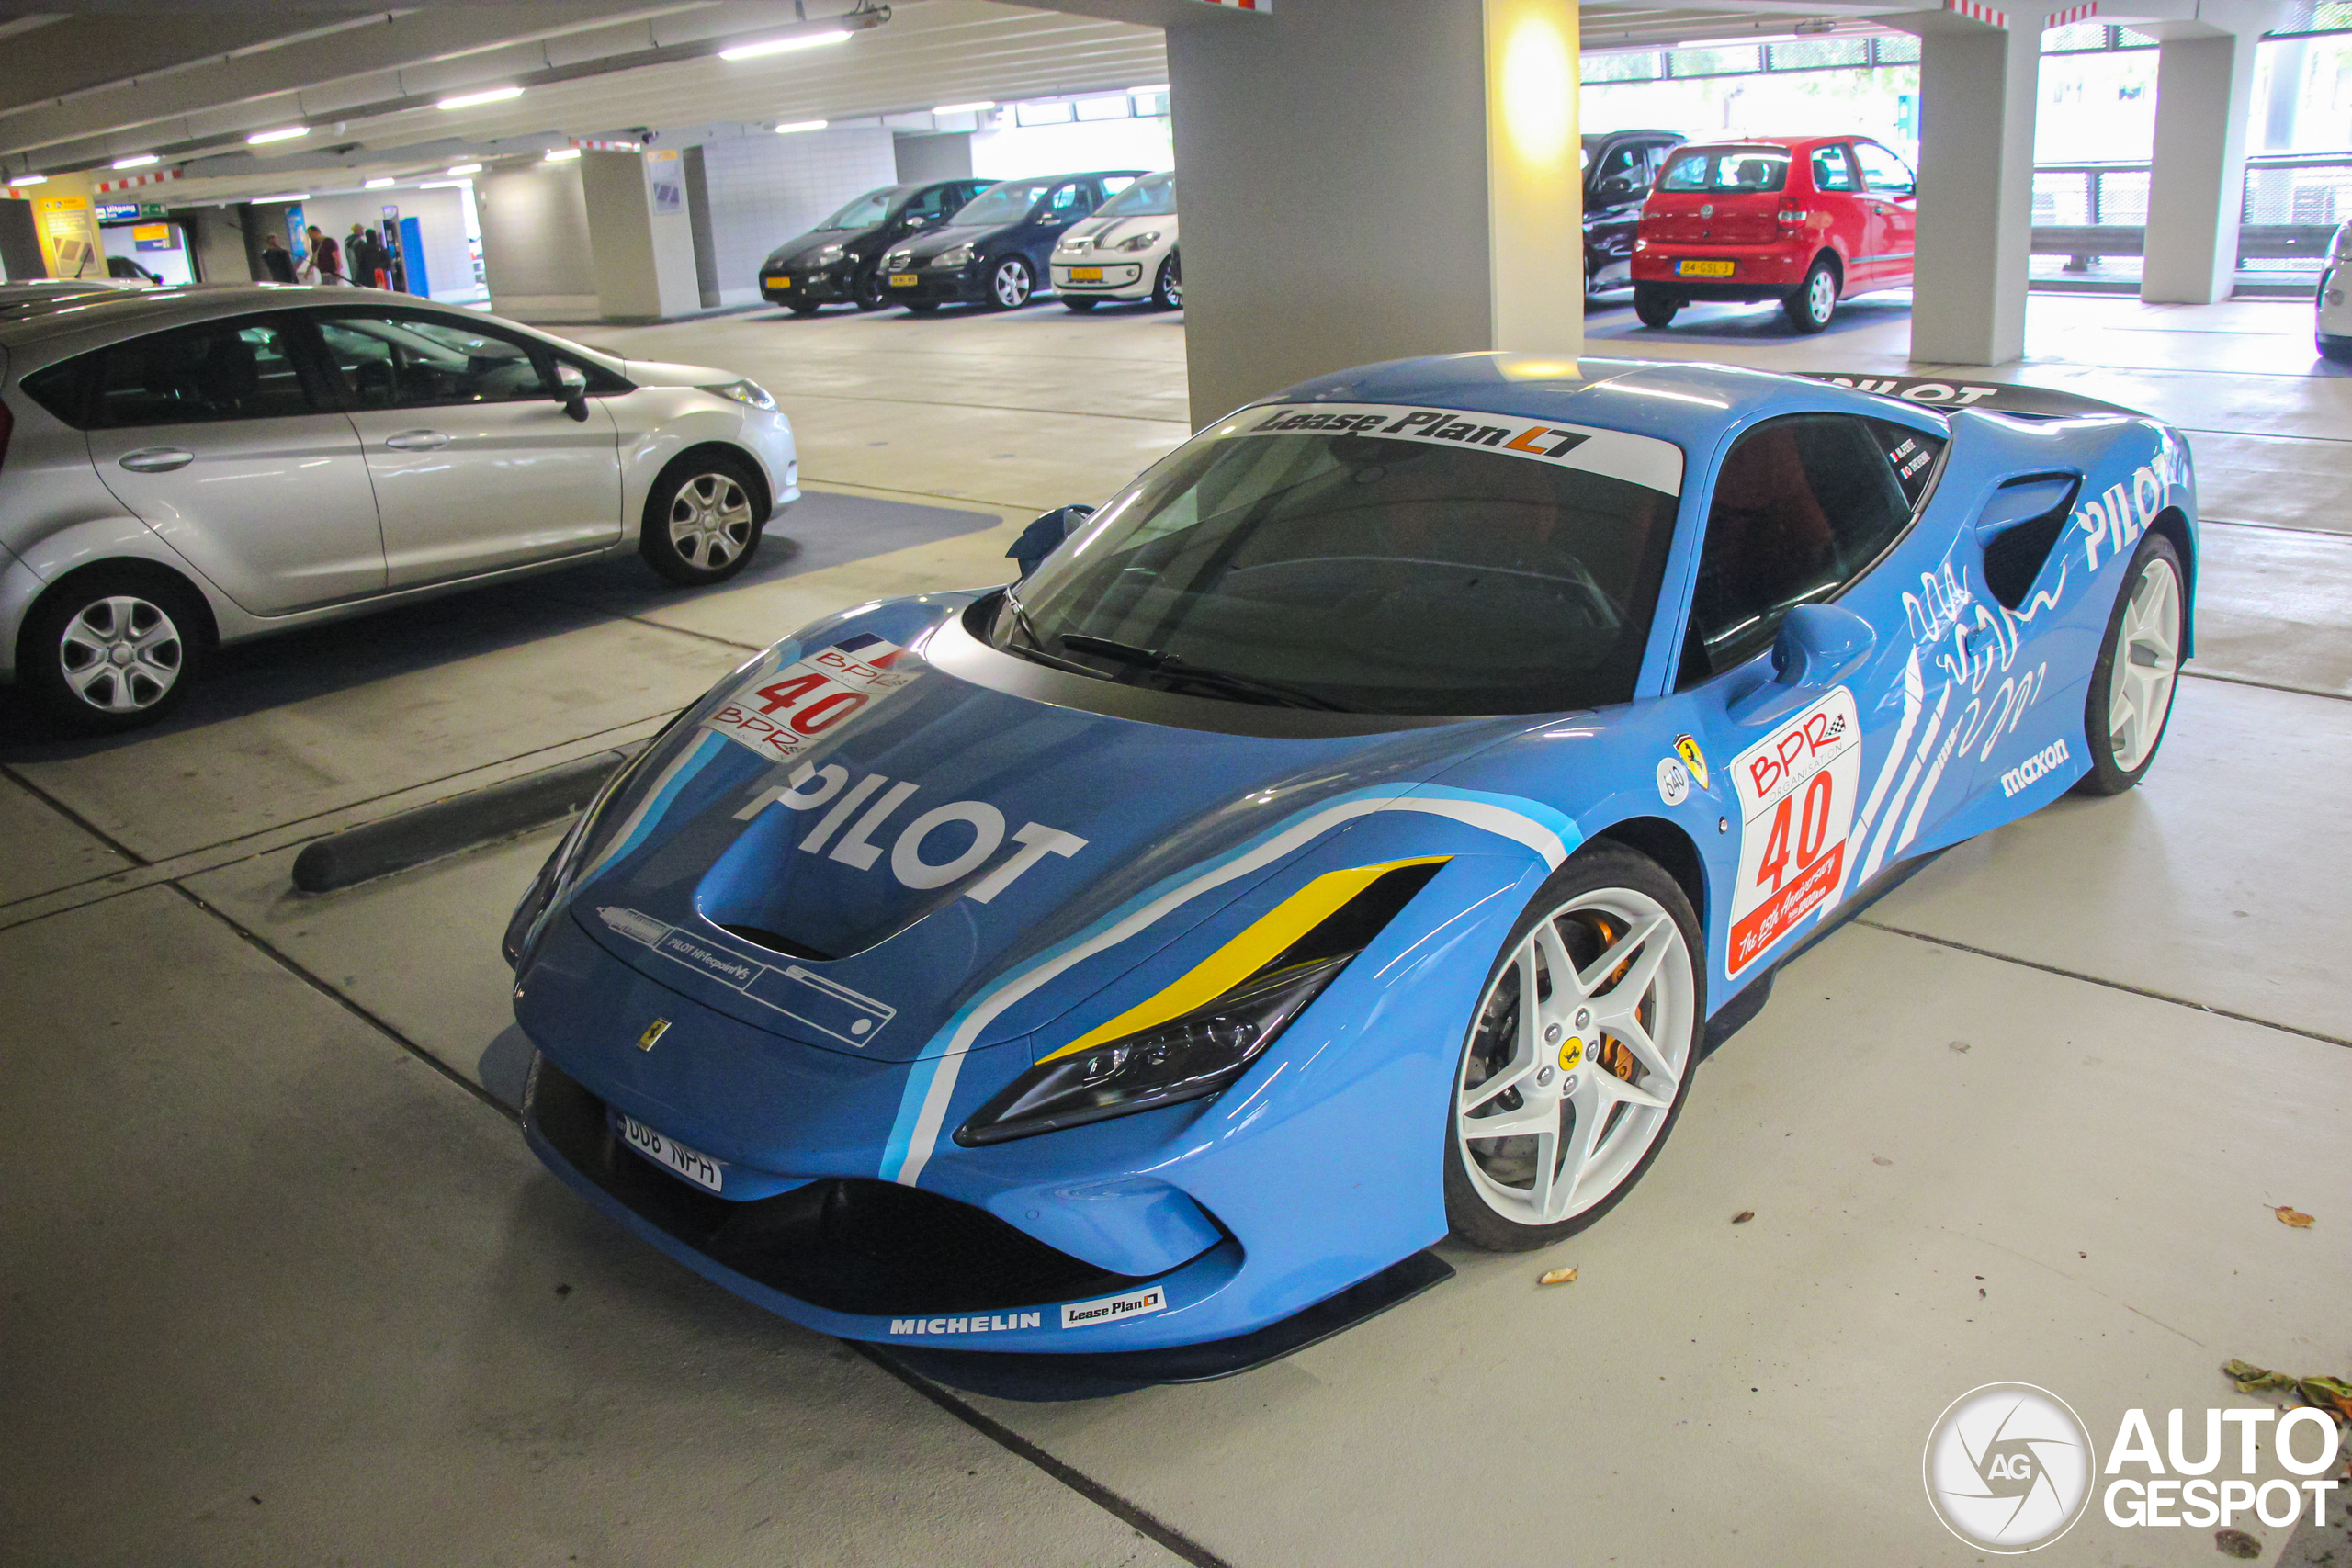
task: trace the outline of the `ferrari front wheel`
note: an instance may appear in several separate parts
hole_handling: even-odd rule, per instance
[[[2151,765],[2167,726],[2177,681],[2186,617],[2183,568],[2176,546],[2162,535],[2146,534],[2133,558],[2124,589],[2111,613],[2101,655],[2094,671],[2086,710],[2086,736],[2091,768],[2080,785],[2086,794],[2117,795],[2138,784]]]
[[[1682,1104],[1704,1018],[1703,944],[1696,917],[1679,886],[1652,861],[1621,845],[1601,844],[1577,855],[1548,881],[1513,928],[1481,997],[1454,1076],[1445,1168],[1445,1198],[1450,1228],[1473,1244],[1497,1250],[1531,1250],[1573,1234],[1600,1219],[1639,1179],[1660,1148]]]

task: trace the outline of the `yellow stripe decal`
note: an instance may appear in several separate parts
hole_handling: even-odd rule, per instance
[[[1165,1023],[1207,1004],[1257,971],[1385,874],[1408,866],[1443,863],[1450,856],[1433,856],[1402,860],[1329,873],[1300,888],[1163,990],[1039,1060],[1051,1061]]]

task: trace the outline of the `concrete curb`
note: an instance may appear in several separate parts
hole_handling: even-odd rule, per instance
[[[296,891],[316,894],[345,887],[558,820],[584,807],[605,781],[640,748],[631,747],[608,750],[419,807],[314,840],[300,852],[290,879]]]

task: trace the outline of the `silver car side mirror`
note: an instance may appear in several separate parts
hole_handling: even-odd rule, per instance
[[[587,396],[588,385],[584,373],[575,367],[560,361],[555,367],[555,386],[554,400],[563,406],[567,413],[574,420],[583,422],[588,418]]]

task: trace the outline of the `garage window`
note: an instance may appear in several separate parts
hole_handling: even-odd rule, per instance
[[[1788,611],[1798,604],[1828,601],[1881,558],[1906,527],[1941,440],[1889,422],[1816,412],[1772,420],[1739,437],[1718,474],[1696,580],[1679,683],[1686,687],[1737,666],[1769,645]],[[1914,444],[1903,460],[1928,456],[1909,476],[1899,476],[1892,453],[1906,439]]]

